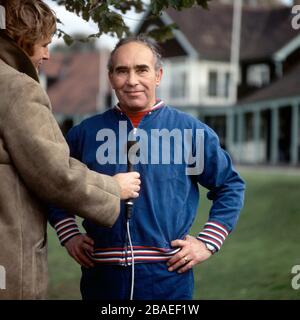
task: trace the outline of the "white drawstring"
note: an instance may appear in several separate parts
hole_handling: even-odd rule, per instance
[[[134,256],[132,243],[131,238],[129,227],[129,220],[127,220],[127,231],[129,243],[131,252],[132,262],[132,274],[131,285],[130,300],[133,300],[134,284]]]

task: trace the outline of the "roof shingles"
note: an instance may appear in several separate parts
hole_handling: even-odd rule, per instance
[[[213,60],[229,61],[230,57],[231,35],[233,9],[232,5],[216,4],[211,3],[208,10],[198,7],[187,9],[181,12],[168,8],[167,13],[171,19],[175,22],[191,44],[199,53],[200,57]],[[268,57],[284,46],[290,40],[300,33],[291,27],[291,8],[284,6],[274,7],[254,7],[244,6],[242,16],[241,49],[240,56],[241,60],[262,59]]]

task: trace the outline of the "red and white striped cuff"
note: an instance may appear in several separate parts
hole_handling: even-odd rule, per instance
[[[75,217],[71,217],[62,220],[55,224],[54,227],[57,233],[59,240],[62,246],[68,239],[69,239],[76,235],[81,234],[81,233],[76,222],[76,221]]]
[[[204,227],[202,231],[199,234],[197,238],[198,239],[213,246],[216,250],[217,251],[219,251],[229,233],[229,231],[222,225],[218,223],[214,222],[207,222]]]

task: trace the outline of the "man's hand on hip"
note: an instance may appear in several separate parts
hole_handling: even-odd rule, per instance
[[[195,265],[204,261],[208,259],[212,254],[206,247],[204,243],[192,236],[187,235],[184,240],[177,239],[171,242],[172,247],[179,247],[182,249],[173,256],[173,257],[169,259],[167,263],[168,269],[170,271],[178,270],[178,273],[183,273],[190,269]]]
[[[94,242],[90,237],[85,234],[81,234],[75,236],[66,241],[64,245],[65,246],[70,256],[74,259],[82,266],[86,268],[94,267],[94,264],[90,256],[93,254],[94,250]]]
[[[136,198],[139,196],[140,186],[141,181],[140,180],[140,174],[137,172],[131,172],[127,173],[120,173],[113,176],[113,177],[118,183],[121,189],[121,199],[123,200],[131,198]]]

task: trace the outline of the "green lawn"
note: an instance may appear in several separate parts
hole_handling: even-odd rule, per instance
[[[291,270],[294,265],[300,265],[300,202],[300,175],[294,176],[281,173],[262,173],[263,171],[246,170],[241,173],[247,185],[245,205],[236,229],[228,238],[220,252],[204,263],[195,268],[195,299],[300,299],[300,290],[293,290],[291,286]],[[79,286],[80,270],[76,263],[68,256],[64,248],[60,246],[54,232],[49,229],[49,299],[80,299]],[[201,189],[202,195],[198,218],[194,225],[192,234],[196,234],[206,221],[209,203],[206,199],[206,191]]]

